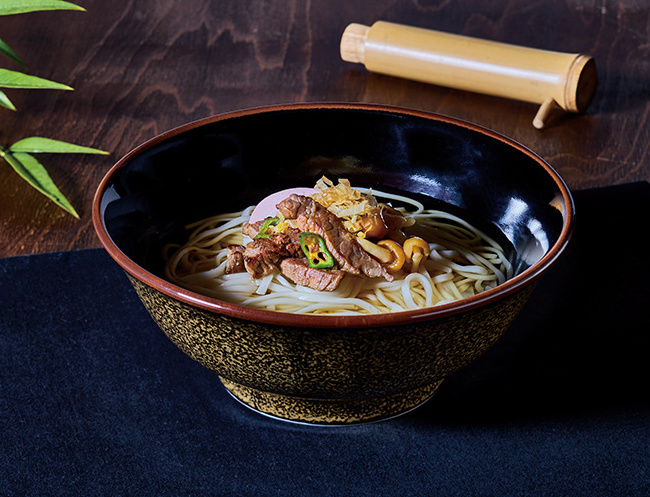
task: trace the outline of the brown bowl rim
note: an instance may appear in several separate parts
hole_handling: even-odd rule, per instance
[[[249,321],[274,325],[307,328],[363,328],[401,325],[447,317],[494,303],[513,294],[535,281],[551,266],[567,245],[573,231],[575,212],[572,196],[565,182],[547,162],[523,145],[490,129],[459,119],[427,111],[381,104],[330,102],[315,103],[296,103],[261,106],[227,112],[190,122],[157,135],[134,148],[115,163],[105,175],[98,186],[92,203],[92,220],[97,235],[102,246],[124,271],[141,282],[174,299],[203,310]],[[125,255],[113,241],[105,228],[101,214],[101,200],[108,183],[121,167],[134,157],[166,140],[193,129],[219,121],[256,114],[305,109],[343,109],[371,111],[413,116],[448,123],[478,132],[505,143],[535,160],[555,182],[562,195],[565,220],[558,239],[541,259],[518,275],[498,286],[473,296],[447,304],[407,311],[382,314],[329,316],[294,314],[253,308],[222,301],[187,290],[149,272]]]

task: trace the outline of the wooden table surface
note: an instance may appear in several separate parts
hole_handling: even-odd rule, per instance
[[[650,180],[650,3],[645,0],[465,0],[461,3],[438,0],[377,0],[361,2],[346,0],[107,0],[99,2],[77,0],[88,12],[51,12],[0,17],[0,37],[24,58],[32,74],[74,86],[75,92],[40,90],[5,90],[18,109],[17,113],[0,108],[0,143],[6,145],[26,136],[43,136],[108,150],[110,156],[50,155],[41,158],[53,179],[82,217],[78,221],[33,190],[5,163],[0,163],[0,257],[98,247],[91,220],[91,200],[102,177],[120,157],[145,140],[183,123],[227,111],[276,103],[336,101],[382,103],[431,111],[467,120],[495,130],[527,146],[555,167],[572,190]],[[531,126],[537,105],[444,88],[367,72],[361,65],[346,63],[339,56],[340,36],[349,23],[371,24],[378,19],[537,48],[590,55],[596,59],[600,83],[593,101],[585,115],[560,115],[543,131]],[[2,59],[0,67],[18,70],[10,61]]]

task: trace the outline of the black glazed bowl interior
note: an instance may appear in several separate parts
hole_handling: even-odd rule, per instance
[[[338,424],[369,421],[393,416],[412,408],[429,398],[445,377],[475,359],[494,343],[521,310],[536,282],[560,254],[569,240],[574,220],[573,201],[563,181],[551,167],[528,149],[494,132],[455,119],[419,111],[360,104],[294,104],[234,112],[191,123],[153,138],[126,155],[111,169],[98,188],[93,207],[93,221],[101,243],[129,277],[143,303],[163,331],[189,356],[218,373],[226,388],[245,405],[272,416],[307,423]],[[221,212],[231,212],[256,203],[273,192],[293,187],[312,186],[323,174],[332,179],[348,178],[354,186],[372,187],[379,190],[405,192],[432,207],[442,207],[481,227],[504,244],[516,270],[515,277],[498,287],[457,302],[419,310],[371,316],[308,316],[253,309],[202,296],[163,280],[162,246],[169,241],[182,241],[184,224]]]

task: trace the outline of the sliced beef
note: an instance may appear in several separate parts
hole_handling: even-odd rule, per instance
[[[243,256],[244,265],[247,272],[255,279],[259,279],[271,273],[276,267],[281,258],[289,255],[280,247],[267,238],[254,239],[254,240],[247,244]]]
[[[339,270],[330,270],[310,268],[306,258],[285,258],[280,261],[280,269],[283,275],[284,275],[295,284],[308,287],[320,291],[332,291],[336,289],[346,272]]]
[[[266,220],[262,220],[254,223],[245,223],[242,227],[242,233],[252,239],[255,238],[261,229],[265,221]]]
[[[271,273],[278,265],[283,258],[290,257],[303,256],[299,240],[300,234],[300,230],[290,227],[287,231],[269,236],[268,238],[260,238],[254,239],[246,245],[243,255],[243,261],[246,271],[255,279],[261,278]]]
[[[370,277],[383,277],[390,282],[395,278],[375,259],[362,249],[353,236],[345,228],[339,219],[320,204],[309,197],[293,194],[278,204],[277,208],[285,218],[295,220],[296,225],[303,231],[313,232],[321,236],[341,269],[352,274],[364,274]]]
[[[294,228],[287,228],[286,230],[280,233],[274,234],[269,237],[276,245],[282,246],[287,253],[292,257],[303,257],[303,254],[300,243],[300,238],[301,230]]]
[[[244,255],[245,247],[237,244],[230,244],[227,249],[227,259],[225,273],[230,274],[244,272],[246,271],[244,264],[243,253]]]

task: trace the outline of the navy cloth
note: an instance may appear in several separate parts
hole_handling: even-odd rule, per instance
[[[428,403],[408,414],[389,421],[345,427],[309,427],[269,419],[242,406],[225,391],[215,374],[199,366],[177,349],[152,322],[121,270],[102,249],[0,259],[0,495],[47,496],[337,495],[376,496],[650,496],[650,401],[648,377],[650,271],[647,240],[650,184],[639,183],[575,192],[578,224],[568,250],[540,283],[525,310],[505,336],[483,357],[448,380]]]

